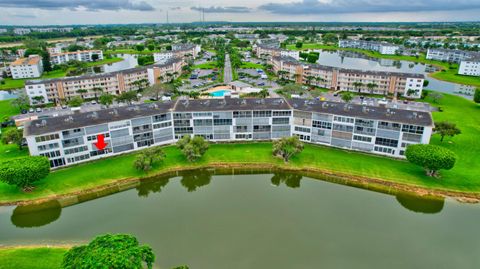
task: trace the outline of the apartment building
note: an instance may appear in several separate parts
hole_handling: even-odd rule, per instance
[[[184,60],[185,61],[196,59],[201,50],[201,46],[193,44],[174,44],[171,51],[167,51],[158,53],[154,53],[154,59],[155,63],[163,63],[173,58],[179,58]]]
[[[460,63],[461,61],[468,60],[472,58],[475,58],[480,57],[480,53],[478,52],[474,52],[461,50],[443,49],[428,49],[426,57],[426,59],[448,62],[456,63]]]
[[[84,50],[82,51],[53,53],[50,56],[50,61],[52,65],[56,65],[66,63],[70,61],[90,62],[98,60],[103,60],[103,51],[101,50]]]
[[[253,51],[256,56],[260,58],[266,58],[269,60],[273,57],[290,57],[296,60],[300,60],[300,52],[298,51],[289,50],[281,49],[269,45],[259,44],[255,44],[253,47]]]
[[[299,84],[311,85],[329,89],[336,91],[347,91],[363,93],[387,95],[390,94],[400,94],[407,97],[414,98],[420,98],[423,90],[424,75],[408,73],[371,71],[337,68],[315,64],[310,64],[302,63],[292,58],[282,57],[273,57],[269,63],[273,65],[273,70],[279,77],[294,81]]]
[[[476,56],[478,57],[471,58],[467,60],[462,60],[460,63],[458,74],[462,75],[475,76],[480,76],[480,56]]]
[[[13,30],[14,34],[19,35],[25,35],[31,33],[31,29],[27,28],[14,28]]]
[[[30,99],[32,104],[41,103],[57,103],[65,100],[67,101],[75,97],[79,96],[85,99],[93,98],[101,93],[93,90],[99,88],[103,90],[100,92],[116,95],[126,92],[139,89],[160,82],[165,82],[169,79],[178,77],[181,73],[184,62],[180,59],[172,59],[163,64],[157,64],[145,67],[135,68],[115,72],[82,76],[61,78],[40,80],[30,80],[25,82],[25,90]],[[37,95],[43,97],[38,99]]]
[[[138,105],[36,120],[26,123],[24,133],[31,155],[48,157],[53,168],[71,165],[142,149],[155,145],[171,144],[186,135],[197,135],[214,142],[271,140],[295,135],[305,142],[354,150],[400,158],[404,156],[405,149],[409,144],[429,143],[433,125],[430,113],[341,103],[299,99],[285,100],[281,98],[255,99],[226,99],[182,100]],[[103,135],[107,144],[106,148],[99,150],[95,145],[99,135]]]
[[[396,52],[400,50],[400,46],[384,42],[366,41],[360,40],[339,40],[338,44],[340,48],[354,48],[367,50],[376,51],[382,54],[392,55],[398,53]]]
[[[37,55],[31,55],[26,58],[20,58],[10,64],[10,71],[13,79],[36,78],[41,76],[43,72],[43,65],[42,58]]]

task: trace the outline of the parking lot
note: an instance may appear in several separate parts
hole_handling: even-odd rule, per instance
[[[237,72],[239,75],[239,80],[246,82],[253,85],[253,86],[262,87],[266,86],[267,87],[271,87],[275,89],[279,88],[279,87],[277,83],[273,81],[269,81],[266,74],[265,74],[262,69],[260,73],[259,71],[261,70],[253,69],[238,69]],[[242,75],[244,74],[249,74],[247,75]]]

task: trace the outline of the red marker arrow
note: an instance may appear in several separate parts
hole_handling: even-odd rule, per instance
[[[97,143],[94,143],[94,144],[97,148],[98,150],[102,150],[109,144],[105,143],[104,139],[104,135],[103,134],[99,134],[98,136],[97,134]]]

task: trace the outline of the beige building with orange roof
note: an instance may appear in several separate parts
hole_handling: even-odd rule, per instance
[[[36,78],[41,76],[43,72],[43,67],[42,58],[37,55],[31,55],[27,58],[20,58],[10,64],[10,69],[13,79]]]

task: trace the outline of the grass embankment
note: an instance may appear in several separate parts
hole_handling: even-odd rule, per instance
[[[0,90],[5,90],[23,88],[25,87],[25,81],[29,80],[44,79],[58,78],[65,77],[67,73],[67,71],[61,70],[53,70],[55,71],[45,72],[40,78],[21,79],[17,79],[7,78],[4,80],[5,84],[0,84]],[[122,61],[124,58],[115,57],[114,58],[106,59],[94,62],[90,62],[86,63],[85,67],[93,67],[106,64],[109,64]],[[75,68],[70,68],[68,71],[73,70]]]
[[[191,68],[194,69],[212,69],[219,68],[217,62],[213,61],[209,61],[209,62],[202,63],[202,64],[195,65]]]
[[[28,155],[28,149],[19,150],[18,146],[13,144],[7,145],[3,144],[0,140],[0,160],[10,158],[14,158]],[[11,104],[12,100],[0,100],[0,122],[7,121],[11,116],[16,115],[20,113],[20,108],[16,107]],[[7,129],[3,128],[0,130],[3,132]]]
[[[65,248],[57,247],[52,248],[48,247],[17,247],[13,248],[0,248],[0,269],[52,269],[61,268],[64,253],[69,249]]]
[[[424,54],[419,55],[419,57],[412,56],[394,55],[385,55],[378,52],[352,48],[341,48],[337,46],[332,45],[316,44],[303,44],[302,48],[296,48],[295,45],[287,45],[287,49],[294,50],[307,50],[311,49],[334,50],[342,50],[349,51],[358,52],[370,57],[403,61],[409,61],[413,62],[433,65],[441,69],[440,71],[430,74],[430,76],[439,80],[460,84],[469,85],[473,86],[480,87],[480,77],[460,75],[458,73],[459,64],[451,64],[444,62],[433,60],[425,59],[426,55]]]
[[[51,196],[77,192],[112,183],[122,179],[150,176],[171,169],[179,169],[187,167],[199,167],[222,163],[227,164],[263,164],[295,169],[313,169],[346,175],[380,179],[390,182],[446,191],[455,191],[471,193],[480,193],[480,144],[478,140],[480,133],[480,106],[463,98],[451,95],[447,95],[439,102],[444,112],[434,112],[435,121],[446,120],[457,123],[458,127],[462,130],[462,134],[451,139],[447,139],[441,144],[438,134],[432,137],[432,144],[441,145],[454,151],[459,157],[456,165],[451,171],[441,171],[442,179],[429,178],[425,175],[423,169],[404,161],[332,148],[306,144],[303,152],[286,164],[271,155],[272,143],[224,144],[212,144],[203,158],[196,163],[190,164],[175,146],[168,146],[164,149],[167,156],[163,163],[156,165],[150,173],[139,172],[132,167],[136,154],[122,155],[52,172],[49,176],[36,184],[36,189],[31,193],[24,193],[15,187],[0,183],[0,203],[5,203],[21,200],[31,200]]]

